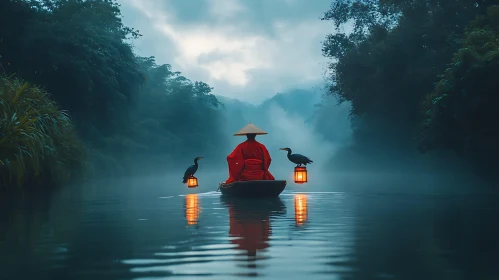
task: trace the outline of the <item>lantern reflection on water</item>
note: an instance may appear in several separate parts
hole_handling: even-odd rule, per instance
[[[300,226],[304,224],[304,223],[307,219],[308,214],[307,203],[307,196],[304,194],[297,194],[296,193],[294,202],[295,214],[295,219],[296,225]]]
[[[193,188],[198,186],[198,179],[192,175],[187,179],[187,185],[189,188]]]
[[[188,226],[189,225],[196,225],[198,221],[200,210],[200,208],[197,194],[187,194],[185,197],[185,214]]]
[[[306,183],[308,180],[307,172],[306,167],[302,167],[298,166],[294,168],[294,182],[298,184]]]

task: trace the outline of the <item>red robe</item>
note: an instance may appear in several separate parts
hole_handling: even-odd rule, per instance
[[[231,183],[235,181],[265,180],[275,180],[274,176],[268,171],[271,162],[271,158],[269,153],[265,146],[253,139],[248,139],[248,140],[239,144],[227,158],[229,170],[229,177],[225,183]]]

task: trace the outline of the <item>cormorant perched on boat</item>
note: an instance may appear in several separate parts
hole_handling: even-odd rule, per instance
[[[198,160],[200,160],[204,157],[196,157],[194,160],[194,165],[192,165],[189,167],[187,169],[184,174],[183,181],[182,183],[187,183],[187,179],[192,175],[194,175],[198,168]]]
[[[306,167],[307,164],[314,162],[305,156],[300,154],[292,154],[292,150],[289,148],[281,148],[278,150],[285,150],[288,152],[287,155],[288,159],[292,162],[296,164],[298,165],[296,166],[301,166],[303,163]]]

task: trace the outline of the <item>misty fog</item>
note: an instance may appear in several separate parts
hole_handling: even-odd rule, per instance
[[[178,279],[307,279],[496,280],[499,272],[496,262],[499,251],[498,201],[499,135],[499,94],[499,0],[482,1],[400,0],[395,1],[353,0],[230,0],[1,0],[0,5],[0,279],[150,279],[174,277]],[[268,150],[272,160],[269,170],[277,181],[261,180],[265,169],[249,160],[242,173],[250,182],[219,185],[229,178],[227,156],[247,137],[233,135],[250,122],[269,134],[255,136]],[[294,165],[280,147],[310,158],[307,183],[294,182]],[[197,186],[182,182],[186,172],[198,157]],[[250,198],[248,193],[278,196]]]
[[[257,140],[266,146],[272,158],[272,162],[269,170],[278,179],[288,180],[288,189],[300,191],[331,191],[368,192],[381,193],[385,192],[430,194],[435,193],[464,193],[473,192],[477,183],[484,190],[494,186],[485,178],[478,176],[459,158],[451,152],[440,152],[422,155],[415,149],[406,149],[411,144],[403,144],[401,148],[383,145],[373,141],[354,142],[353,131],[361,122],[351,116],[351,106],[349,102],[339,103],[337,99],[331,96],[326,96],[319,91],[298,89],[278,94],[257,105],[235,99],[218,96],[223,105],[220,110],[223,117],[218,125],[224,131],[227,144],[220,148],[220,153],[209,156],[199,155],[204,157],[196,174],[201,183],[195,192],[209,192],[217,189],[219,183],[225,181],[228,177],[226,157],[238,144],[246,140],[243,136],[232,136],[237,131],[250,122],[265,130],[269,134],[257,136]],[[181,177],[186,167],[192,164],[193,159],[184,157],[175,157],[175,167],[149,166],[145,172],[133,172],[134,180],[164,185],[180,194],[184,191],[180,186]],[[315,162],[308,165],[309,181],[305,186],[293,184],[292,172],[295,165],[287,159],[286,152],[278,149],[288,147],[295,153],[305,154]],[[137,166],[143,165],[137,161]]]

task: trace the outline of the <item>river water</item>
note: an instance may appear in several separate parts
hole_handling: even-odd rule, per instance
[[[67,187],[46,195],[17,197],[2,201],[0,227],[0,279],[190,279],[405,279],[484,279],[499,280],[499,215],[499,196],[494,193],[479,191],[480,187],[469,182],[469,191],[435,179],[380,177],[372,178],[351,175],[343,177],[298,186],[291,182],[278,200],[245,200],[224,198],[216,190],[215,181],[190,190],[178,182],[178,178],[162,177],[111,179]]]

